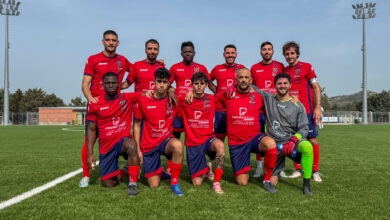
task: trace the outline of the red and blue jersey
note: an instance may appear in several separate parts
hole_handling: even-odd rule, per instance
[[[155,75],[154,77],[155,71],[159,68],[161,68],[166,67],[158,62],[157,62],[153,64],[149,63],[145,60],[135,62],[130,72],[127,77],[127,82],[131,85],[134,81],[135,83],[135,87],[134,87],[136,92],[144,92],[148,90],[154,90],[155,88],[154,81]],[[171,76],[171,81],[172,83],[173,79]]]
[[[119,82],[122,82],[125,72],[129,72],[132,67],[132,65],[124,56],[116,54],[114,57],[106,57],[103,52],[96,54],[89,57],[84,70],[84,75],[88,75],[92,77],[91,85],[90,87],[91,93],[93,97],[103,96],[105,95],[105,91],[103,87],[103,75],[108,72],[113,72],[118,74]]]
[[[130,134],[132,119],[132,109],[133,104],[137,102],[141,97],[143,93],[118,93],[118,98],[114,100],[110,101],[106,101],[104,96],[100,96],[98,103],[89,103],[87,120],[97,123],[97,126],[99,130],[99,150],[100,154],[104,154],[108,152],[115,144],[125,137],[131,136]]]
[[[261,110],[263,107],[263,100],[261,95],[256,92],[249,92],[244,94],[239,92],[235,88],[235,97],[228,99],[224,93],[219,93],[215,96],[224,104],[226,109],[227,127],[227,133],[229,145],[239,145],[247,142],[260,133],[260,128],[259,117]]]
[[[296,65],[292,66],[286,66],[284,70],[286,72],[291,76],[291,83],[292,83],[290,91],[290,95],[294,95],[298,97],[300,102],[304,105],[307,114],[313,113],[313,95],[312,86],[310,82],[313,78],[317,78],[313,68],[312,68],[311,64],[299,61]]]
[[[192,90],[192,86],[191,79],[192,75],[197,72],[201,72],[205,73],[208,77],[209,80],[211,78],[210,77],[206,67],[203,65],[194,62],[190,65],[186,65],[182,62],[181,62],[174,64],[169,70],[173,78],[176,82],[176,96],[185,96],[187,92]]]
[[[284,67],[283,64],[277,61],[273,60],[272,63],[268,64],[264,64],[262,61],[258,63],[253,65],[251,68],[251,73],[253,80],[253,84],[257,86],[259,89],[270,93],[275,94],[277,93],[274,84],[274,79],[276,75],[277,74],[283,72]]]
[[[178,117],[183,119],[185,131],[185,145],[188,147],[192,147],[200,145],[204,143],[208,139],[214,135],[214,118],[216,109],[223,108],[222,103],[215,97],[209,94],[205,94],[203,98],[193,98],[193,102],[190,104],[186,103],[183,97],[179,98],[180,111],[178,113]]]
[[[141,138],[140,147],[142,152],[146,153],[154,149],[169,137],[173,137],[172,133],[173,127],[172,125],[177,112],[177,108],[169,102],[167,97],[161,99],[155,98],[149,98],[144,95],[139,101],[135,109],[135,118],[139,120],[143,120],[143,124],[141,130]]]
[[[211,81],[216,80],[217,80],[217,92],[221,92],[225,91],[228,87],[231,87],[236,85],[236,73],[237,69],[244,68],[245,68],[245,66],[241,64],[235,64],[231,67],[226,66],[226,64],[221,64],[214,67],[210,74]]]

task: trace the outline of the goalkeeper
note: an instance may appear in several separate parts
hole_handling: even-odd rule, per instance
[[[306,195],[312,195],[310,184],[310,179],[312,174],[313,156],[313,148],[310,142],[305,139],[309,130],[306,112],[304,106],[299,102],[291,103],[292,98],[289,94],[289,90],[291,86],[291,78],[289,74],[285,73],[280,73],[275,76],[274,83],[277,94],[275,95],[263,91],[254,86],[252,86],[254,90],[262,95],[264,102],[265,111],[267,116],[267,135],[273,138],[278,145],[280,144],[284,145],[283,149],[278,154],[278,159],[271,178],[271,184],[276,185],[278,178],[278,174],[285,169],[285,156],[289,157],[295,161],[302,165],[303,177],[303,193]],[[296,156],[294,153],[295,150]]]

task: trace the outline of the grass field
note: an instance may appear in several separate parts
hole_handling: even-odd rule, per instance
[[[390,170],[390,125],[346,125],[342,126],[326,126],[320,133],[319,141],[321,150],[320,169],[323,179],[322,183],[312,182],[313,197],[304,197],[301,191],[302,179],[281,179],[276,188],[279,192],[274,196],[264,191],[260,180],[251,178],[248,186],[236,186],[229,156],[226,157],[225,168],[222,184],[225,195],[215,195],[211,190],[212,183],[207,181],[200,187],[191,186],[187,165],[184,163],[180,182],[185,195],[177,198],[169,189],[169,181],[164,180],[159,188],[150,190],[143,177],[139,186],[140,194],[134,198],[127,198],[127,181],[112,189],[101,188],[98,170],[91,173],[92,182],[88,188],[80,189],[77,185],[81,177],[81,174],[28,199],[0,211],[0,219],[156,219],[258,219],[265,218],[312,219],[316,218],[327,219],[349,219],[390,218]],[[0,128],[0,203],[80,168],[80,153],[84,135],[81,127],[67,127],[75,131],[63,131],[61,126],[10,126]],[[292,171],[292,161],[287,161],[288,173]],[[124,165],[124,160],[120,159],[120,167]],[[252,155],[252,166],[256,163]]]

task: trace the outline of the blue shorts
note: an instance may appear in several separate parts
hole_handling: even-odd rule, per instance
[[[176,116],[173,122],[173,132],[184,132],[184,125],[181,120],[177,117]]]
[[[170,137],[165,140],[153,150],[146,153],[143,153],[143,165],[145,178],[148,178],[153,176],[158,175],[163,172],[163,167],[162,169],[160,155],[164,155],[165,156],[169,159],[165,154],[166,146],[168,142],[173,138],[171,137]]]
[[[122,155],[127,161],[127,154],[123,153],[122,150],[122,145],[125,140],[129,139],[129,137],[124,137],[126,138],[123,138],[112,147],[107,153],[99,155],[100,165],[100,170],[101,180],[106,180],[118,175],[119,174],[118,163],[118,159],[119,155]]]
[[[216,152],[211,152],[211,148],[212,142],[216,140],[215,136],[208,138],[203,144],[196,146],[192,147],[188,147],[186,148],[187,160],[189,171],[192,179],[193,179],[209,171],[208,170],[205,154],[207,154],[210,159],[214,160],[216,156]]]
[[[318,132],[316,126],[315,120],[313,118],[313,114],[311,113],[312,114],[307,114],[308,119],[309,123],[309,131],[307,137],[308,138],[314,138],[318,136]]]
[[[254,153],[259,154],[264,157],[265,153],[266,152],[260,152],[259,149],[259,145],[262,139],[266,135],[262,134],[258,134],[248,142],[238,145],[229,145],[229,149],[233,170],[236,176],[240,175],[247,172],[251,169],[250,162],[250,153]]]
[[[215,111],[214,129],[214,133],[217,134],[226,134],[227,130],[227,124],[226,115],[226,111]]]
[[[88,103],[86,108],[85,123],[85,137],[87,137],[88,126],[88,122],[95,122],[93,121],[87,120],[88,112]],[[98,139],[99,135],[99,131],[97,125],[96,127],[96,136]]]
[[[260,113],[259,117],[260,129],[261,132],[264,133],[266,132],[266,125],[265,127],[267,117],[265,113]]]

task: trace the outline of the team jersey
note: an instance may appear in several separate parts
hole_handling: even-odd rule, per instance
[[[214,117],[216,109],[223,108],[222,104],[221,104],[217,98],[209,94],[205,94],[203,98],[193,98],[193,102],[190,104],[186,103],[183,96],[179,98],[180,111],[178,113],[178,117],[183,119],[185,131],[185,146],[190,147],[197,146],[203,144],[206,140],[214,135]]]
[[[304,105],[307,114],[313,113],[313,94],[312,87],[310,81],[311,80],[317,77],[311,65],[311,64],[299,61],[295,66],[286,66],[284,70],[286,72],[291,76],[291,80],[292,86],[291,84],[290,94],[298,97],[300,102]]]
[[[217,98],[224,104],[226,109],[227,127],[227,133],[229,145],[239,145],[247,142],[255,136],[260,133],[260,127],[259,118],[260,112],[263,107],[263,100],[260,94],[256,92],[249,92],[244,94],[239,92],[235,88],[235,95],[233,98],[227,99],[225,93],[218,93]]]
[[[140,146],[143,153],[149,152],[155,148],[165,140],[169,137],[173,137],[172,133],[173,127],[172,125],[178,108],[171,104],[170,104],[167,97],[161,99],[153,98],[149,98],[144,95],[139,101],[136,107],[135,112],[135,118],[139,120],[143,120],[143,124],[141,132],[142,136]]]
[[[193,62],[194,63],[190,65],[186,65],[182,62],[181,62],[174,64],[169,70],[173,77],[173,78],[176,82],[176,96],[184,96],[187,92],[192,90],[192,86],[191,79],[192,75],[197,72],[201,72],[205,73],[208,77],[209,80],[211,78],[210,77],[206,67],[203,65]]]
[[[113,72],[117,74],[119,78],[119,82],[122,82],[125,72],[129,72],[132,67],[132,65],[124,56],[116,54],[114,57],[106,57],[103,52],[96,54],[89,57],[84,70],[84,75],[88,75],[92,77],[92,79],[90,87],[91,93],[93,97],[103,96],[105,95],[105,91],[103,87],[103,75],[108,72]]]
[[[211,80],[210,78],[211,81],[216,80],[217,80],[217,92],[221,92],[226,91],[227,87],[231,87],[236,85],[236,70],[241,68],[245,68],[245,66],[240,64],[235,64],[231,67],[227,67],[225,64],[221,64],[214,67],[210,74]]]
[[[272,63],[268,64],[264,64],[262,61],[258,63],[253,65],[251,68],[251,73],[253,80],[253,84],[255,85],[261,90],[275,94],[277,93],[274,84],[274,79],[276,75],[277,74],[283,72],[283,68],[284,68],[283,64],[277,61],[273,60]]]
[[[148,90],[154,90],[155,88],[154,81],[155,75],[154,77],[155,71],[159,68],[161,68],[166,67],[158,62],[157,62],[153,64],[148,63],[146,59],[141,61],[135,62],[130,72],[127,77],[127,82],[131,85],[134,81],[135,83],[135,87],[134,87],[136,92],[144,92]],[[173,79],[171,76],[171,81],[172,83]]]
[[[106,153],[118,142],[125,137],[131,136],[130,134],[132,119],[133,111],[132,113],[133,104],[137,102],[141,97],[143,93],[118,93],[118,98],[112,101],[106,101],[104,96],[100,96],[98,103],[89,103],[87,120],[91,121],[96,123],[99,130],[99,150],[100,154]]]

